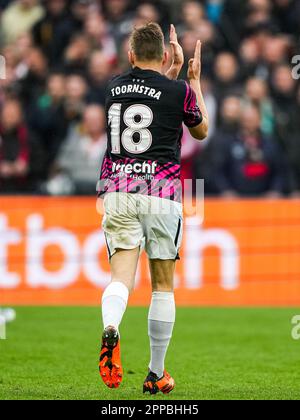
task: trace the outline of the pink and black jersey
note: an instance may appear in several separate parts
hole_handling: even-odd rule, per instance
[[[191,128],[199,125],[202,121],[202,115],[197,103],[195,93],[185,81],[172,81],[155,71],[134,68],[128,72],[112,80],[108,87],[106,102],[106,111],[108,138],[108,145],[106,155],[103,162],[98,190],[100,196],[110,192],[121,192],[145,194],[181,202],[180,160],[181,142],[183,131],[182,123]]]

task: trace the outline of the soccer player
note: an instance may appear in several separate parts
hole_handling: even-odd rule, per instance
[[[188,72],[189,83],[176,80],[183,64],[183,53],[178,43],[175,28],[171,27],[171,44],[173,51],[173,65],[165,76],[163,70],[168,58],[164,43],[164,36],[159,25],[150,23],[133,31],[130,41],[129,61],[132,67],[129,71],[113,79],[107,89],[106,110],[108,130],[108,148],[102,167],[99,196],[104,196],[104,211],[103,227],[110,259],[112,280],[104,292],[102,299],[102,311],[104,327],[99,367],[101,377],[109,388],[118,388],[123,378],[123,372],[120,353],[120,340],[119,327],[127,305],[129,294],[133,290],[140,250],[144,246],[149,258],[153,294],[148,319],[148,330],[150,339],[151,355],[148,374],[144,382],[143,391],[153,394],[160,392],[166,394],[173,390],[175,383],[173,378],[166,372],[164,363],[175,320],[174,279],[175,262],[178,256],[182,235],[182,215],[180,169],[180,152],[183,123],[188,127],[193,137],[198,140],[206,138],[208,131],[208,116],[200,85],[201,61],[201,42],[197,42],[194,58],[189,61]]]

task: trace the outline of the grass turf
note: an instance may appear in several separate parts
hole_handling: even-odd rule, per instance
[[[300,343],[291,339],[291,318],[300,311],[291,309],[225,309],[179,308],[177,312],[177,321],[173,339],[168,352],[167,367],[176,379],[177,385],[176,390],[167,397],[161,395],[150,398],[152,399],[300,399]],[[0,399],[91,399],[106,400],[149,399],[141,393],[142,383],[146,373],[149,354],[147,331],[147,311],[143,308],[129,308],[124,320],[122,330],[122,350],[125,373],[124,382],[119,390],[109,390],[102,383],[97,370],[98,348],[100,329],[100,312],[98,308],[79,308],[75,307],[43,308],[17,308],[18,320],[7,327],[8,339],[0,342]]]

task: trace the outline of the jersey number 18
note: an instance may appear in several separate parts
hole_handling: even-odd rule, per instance
[[[121,154],[121,143],[127,152],[135,154],[140,154],[146,152],[151,147],[152,141],[152,135],[148,128],[151,124],[153,120],[153,114],[151,109],[145,105],[133,105],[127,108],[123,116],[123,121],[127,128],[121,133],[121,116],[122,104],[116,103],[110,107],[108,115],[109,121],[108,121],[111,131],[111,138],[112,154]],[[139,139],[135,142],[134,135],[139,134]]]

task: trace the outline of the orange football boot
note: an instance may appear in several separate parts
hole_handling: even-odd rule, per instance
[[[145,380],[143,387],[143,393],[149,392],[149,393],[153,395],[159,393],[157,392],[161,392],[164,394],[168,394],[173,390],[175,386],[175,382],[173,378],[165,371],[164,370],[164,375],[163,377],[159,379],[157,375],[152,372],[150,372]]]
[[[102,340],[102,344],[99,363],[99,369],[100,375],[102,379],[106,386],[110,388],[118,388],[122,382],[123,376],[123,371],[121,362],[120,347],[120,337],[118,331],[113,327],[107,327],[103,333]]]

